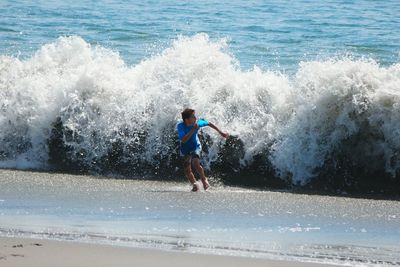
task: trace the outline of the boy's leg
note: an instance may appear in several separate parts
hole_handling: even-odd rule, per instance
[[[186,155],[183,160],[184,170],[185,175],[193,186],[192,192],[193,191],[197,191],[198,189],[197,185],[195,184],[196,182],[196,180],[191,168],[191,163],[192,159],[191,155]]]
[[[209,188],[209,185],[207,177],[205,175],[204,170],[200,163],[200,159],[197,157],[195,158],[193,158],[193,164],[196,170],[199,174],[205,190]]]

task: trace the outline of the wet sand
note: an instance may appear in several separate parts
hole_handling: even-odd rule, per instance
[[[124,266],[125,262],[131,266],[186,265],[202,266],[204,259],[212,261],[208,266],[220,264],[232,266],[236,261],[242,266],[267,266],[291,266],[275,264],[294,264],[301,266],[299,262],[312,262],[342,265],[399,265],[400,248],[398,227],[400,220],[400,202],[297,194],[282,192],[264,191],[217,185],[207,192],[190,193],[190,184],[174,182],[112,179],[103,177],[9,170],[0,170],[0,236],[18,239],[0,239],[0,266],[53,266],[84,266]],[[64,242],[42,241],[43,246],[34,246],[32,240],[24,241],[18,238],[37,238],[43,240],[64,240]],[[58,262],[59,257],[73,262]],[[21,243],[23,247],[11,247]]]
[[[15,267],[29,266],[51,267],[55,266],[62,267],[72,266],[77,267],[87,267],[94,266],[98,267],[107,266],[116,266],[120,267],[129,266],[145,266],[150,267],[163,266],[175,266],[173,267],[188,266],[194,267],[201,266],[228,266],[232,267],[237,266],[275,266],[279,267],[300,266],[298,267],[307,266],[313,267],[324,266],[335,266],[320,264],[295,262],[287,261],[278,261],[259,259],[241,257],[197,254],[184,252],[175,252],[150,249],[133,248],[103,245],[89,244],[65,241],[59,241],[35,239],[15,238],[0,237],[0,266]]]

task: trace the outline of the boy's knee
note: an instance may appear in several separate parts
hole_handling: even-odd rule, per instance
[[[195,167],[197,171],[202,170],[203,169],[200,163],[196,164],[195,163]]]

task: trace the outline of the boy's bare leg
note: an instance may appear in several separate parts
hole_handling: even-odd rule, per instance
[[[191,168],[190,164],[189,166],[185,167],[184,170],[185,175],[193,186],[192,192],[193,191],[198,191],[196,190],[195,190],[195,186],[197,190],[196,180]]]
[[[210,185],[209,185],[207,177],[205,175],[203,167],[201,166],[199,158],[195,158],[191,161],[193,161],[193,164],[196,170],[199,174],[205,190],[209,188]]]

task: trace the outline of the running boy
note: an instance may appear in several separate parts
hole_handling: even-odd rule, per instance
[[[196,170],[200,176],[204,189],[207,190],[210,186],[207,178],[204,173],[204,169],[200,164],[201,144],[198,137],[198,129],[202,127],[209,126],[217,131],[222,137],[227,138],[229,134],[220,130],[217,126],[210,122],[204,119],[196,120],[195,110],[187,108],[181,113],[183,121],[177,124],[178,136],[180,140],[180,153],[183,159],[184,171],[185,175],[193,186],[192,191],[194,192],[199,190],[196,180],[191,168],[192,162]]]

